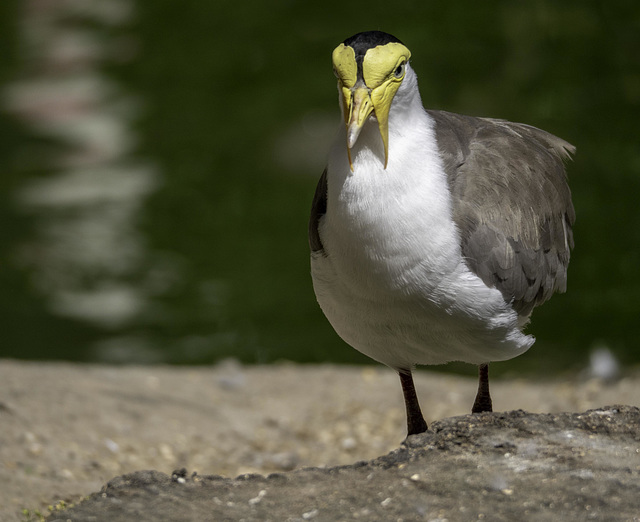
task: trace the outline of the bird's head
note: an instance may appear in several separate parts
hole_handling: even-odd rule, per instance
[[[411,54],[408,48],[392,35],[378,31],[369,31],[354,35],[343,42],[333,51],[332,57],[334,72],[338,80],[338,87],[342,100],[341,104],[345,121],[347,138],[347,148],[350,166],[353,171],[351,152],[366,121],[373,115],[377,121],[384,148],[385,169],[388,162],[388,127],[389,113],[392,102],[405,77],[408,62]]]

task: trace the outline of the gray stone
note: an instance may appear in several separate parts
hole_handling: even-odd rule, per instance
[[[75,507],[54,515],[50,520],[107,521],[275,520],[300,520],[329,521],[361,518],[370,521],[408,520],[575,521],[592,520],[640,521],[640,408],[628,406],[612,406],[580,413],[534,414],[520,411],[453,417],[434,423],[428,432],[408,438],[400,447],[386,455],[370,461],[329,468],[309,468],[266,476],[251,474],[232,479],[216,476],[201,476],[181,470],[171,476],[155,471],[140,471],[115,478]]]

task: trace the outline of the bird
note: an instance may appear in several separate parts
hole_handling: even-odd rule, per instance
[[[342,118],[313,198],[309,224],[311,276],[318,304],[335,331],[351,347],[398,372],[405,402],[408,436],[428,430],[413,382],[414,367],[460,361],[478,366],[478,388],[471,413],[493,412],[489,383],[489,363],[518,357],[532,346],[536,338],[524,332],[534,308],[566,289],[575,215],[565,165],[575,152],[575,147],[557,136],[529,125],[498,119],[462,115],[423,107],[409,49],[397,37],[381,31],[365,31],[345,39],[331,54]]]

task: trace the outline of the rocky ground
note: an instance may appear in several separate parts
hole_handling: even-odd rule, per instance
[[[446,419],[468,413],[475,391],[475,379],[417,371],[416,384],[431,431],[399,447],[405,433],[403,404],[397,376],[385,367],[355,367],[282,365],[245,367],[230,361],[211,368],[124,367],[0,361],[0,520],[32,520],[62,499],[72,504],[94,492],[103,491],[63,513],[53,512],[51,520],[288,520],[363,518],[370,520],[512,520],[518,517],[528,520],[640,520],[640,414],[636,408],[609,407],[580,415],[534,415],[520,411]],[[530,412],[580,412],[613,404],[639,404],[640,375],[636,372],[608,384],[598,379],[546,381],[496,380],[492,387],[496,411],[523,410]],[[187,469],[171,478],[173,470]]]

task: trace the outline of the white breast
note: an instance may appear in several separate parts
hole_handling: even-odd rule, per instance
[[[489,288],[467,268],[461,254],[459,235],[452,217],[450,194],[429,117],[421,107],[411,124],[401,126],[405,133],[401,135],[390,126],[389,148],[392,152],[386,170],[381,160],[381,144],[375,121],[368,121],[352,153],[354,172],[349,169],[343,132],[336,140],[329,160],[327,213],[320,221],[319,231],[326,255],[312,255],[312,273],[315,291],[322,309],[336,331],[350,345],[374,359],[395,368],[410,368],[416,364],[441,364],[455,359],[478,364],[515,357],[533,345],[534,339],[519,332],[516,313],[505,302],[498,290]],[[407,139],[406,128],[412,135]]]

